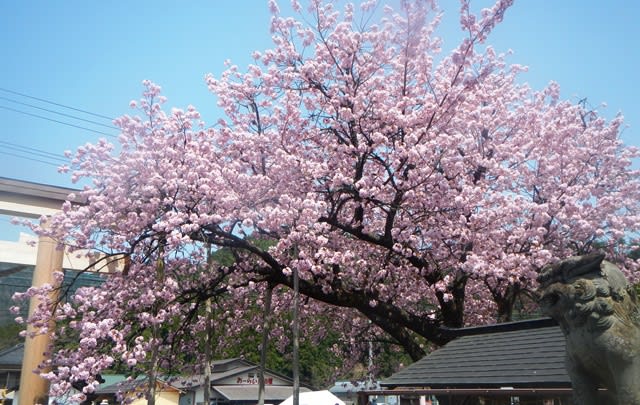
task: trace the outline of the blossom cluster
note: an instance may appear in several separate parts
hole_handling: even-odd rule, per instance
[[[549,261],[601,248],[635,280],[636,262],[629,258],[639,226],[640,180],[632,164],[639,152],[621,142],[622,116],[607,120],[582,105],[562,100],[557,83],[536,92],[518,81],[525,68],[507,64],[506,56],[483,44],[512,2],[501,0],[475,17],[469,10],[469,1],[461,1],[461,28],[469,34],[449,55],[440,55],[441,39],[434,34],[441,15],[431,1],[402,2],[403,14],[386,7],[377,24],[361,27],[357,13],[373,17],[378,10],[367,1],[360,10],[349,4],[340,12],[332,2],[311,1],[313,25],[280,15],[276,2],[271,0],[273,49],[254,53],[255,64],[243,71],[231,63],[219,79],[209,74],[205,80],[225,115],[214,127],[206,127],[195,108],[165,110],[159,85],[146,81],[142,100],[130,103],[140,115],[122,116],[114,122],[121,130],[118,146],[103,141],[77,149],[66,168],[74,180],[89,179],[90,183],[72,199],[38,231],[75,252],[93,251],[96,268],[114,259],[125,263],[119,271],[108,273],[102,287],[81,289],[69,303],[57,306],[46,300],[28,323],[66,344],[51,358],[47,376],[64,392],[72,381],[84,381],[86,394],[93,390],[96,374],[117,364],[139,371],[180,367],[201,352],[202,341],[187,336],[203,336],[207,323],[204,302],[211,297],[225,297],[216,303],[216,322],[231,334],[251,324],[259,331],[259,317],[245,317],[250,306],[259,304],[266,286],[278,286],[273,312],[282,315],[270,333],[282,346],[287,345],[294,270],[306,300],[300,317],[318,332],[317,320],[335,319],[347,342],[358,342],[365,326],[390,337],[414,357],[425,351],[421,339],[442,344],[439,328],[511,318],[515,306],[526,310],[525,298],[535,287],[536,272]],[[51,288],[28,292],[28,296],[46,297]],[[46,328],[53,318],[58,329]]]

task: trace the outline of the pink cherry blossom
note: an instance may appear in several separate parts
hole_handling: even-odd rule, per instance
[[[404,2],[398,14],[387,7],[381,18],[369,1],[362,8],[315,1],[308,16],[281,16],[276,1],[270,0],[274,48],[253,53],[254,64],[244,70],[230,63],[219,78],[209,74],[205,80],[225,115],[212,128],[203,123],[195,107],[165,110],[159,86],[145,80],[142,100],[131,103],[139,115],[124,115],[114,121],[122,131],[115,146],[105,140],[79,147],[67,165],[72,178],[90,184],[76,195],[86,204],[68,203],[37,233],[50,236],[76,254],[92,253],[94,271],[119,261],[121,271],[106,273],[101,287],[81,288],[64,304],[46,298],[55,285],[30,290],[16,298],[41,297],[43,302],[28,323],[60,342],[76,342],[75,346],[60,345],[47,365],[53,370],[45,375],[59,392],[69,389],[68,382],[83,380],[92,391],[96,375],[117,363],[136,372],[182,372],[200,367],[189,360],[202,351],[206,298],[215,297],[216,325],[229,336],[217,343],[220,348],[234,344],[233,334],[261,325],[252,312],[268,286],[274,286],[272,339],[282,348],[288,344],[293,270],[300,276],[301,317],[308,340],[322,339],[329,323],[343,334],[338,350],[350,351],[349,362],[366,346],[363,336],[384,335],[416,359],[424,354],[423,339],[439,345],[449,339],[443,328],[512,319],[514,310],[531,311],[537,271],[550,261],[600,248],[635,281],[637,264],[627,254],[638,247],[640,181],[632,164],[639,151],[621,143],[622,116],[607,120],[585,106],[561,99],[558,83],[537,91],[529,88],[519,77],[527,68],[507,64],[506,56],[483,44],[513,2],[501,0],[474,16],[467,1],[462,1],[460,22],[466,38],[448,55],[441,55],[441,41],[434,33],[441,15],[433,1]]]

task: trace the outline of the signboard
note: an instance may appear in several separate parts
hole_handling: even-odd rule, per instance
[[[255,385],[259,384],[259,380],[255,375],[251,373],[246,376],[247,377],[238,376],[236,380],[236,384],[249,385]],[[273,378],[271,377],[265,377],[265,385],[272,385],[273,383]]]

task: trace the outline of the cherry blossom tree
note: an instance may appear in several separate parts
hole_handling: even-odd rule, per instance
[[[253,53],[254,63],[244,70],[231,64],[219,79],[210,74],[205,80],[225,114],[213,127],[204,124],[195,108],[165,110],[158,85],[146,81],[143,99],[130,105],[139,112],[114,121],[121,130],[118,147],[105,141],[78,148],[67,168],[75,180],[88,179],[92,182],[76,196],[83,204],[69,202],[37,232],[53,237],[73,253],[93,252],[95,269],[115,261],[126,262],[122,271],[110,273],[102,287],[80,289],[70,302],[46,305],[28,322],[45,326],[52,315],[61,327],[44,331],[59,339],[72,336],[79,347],[57,351],[49,364],[56,389],[65,390],[74,380],[86,381],[85,393],[92,390],[95,375],[116,363],[147,372],[179,363],[177,355],[197,351],[197,339],[206,329],[205,302],[213,298],[218,327],[241,328],[242,309],[263,299],[266,289],[273,288],[273,313],[286,314],[291,306],[292,270],[298,271],[304,302],[300,316],[311,330],[324,310],[347,338],[385,335],[416,359],[425,354],[426,343],[441,344],[451,338],[447,328],[512,319],[514,306],[534,290],[537,271],[547,262],[600,247],[635,280],[636,262],[627,258],[626,249],[635,247],[634,234],[639,228],[640,181],[632,163],[639,151],[621,143],[622,115],[608,120],[583,105],[561,99],[557,83],[535,92],[518,79],[526,68],[512,64],[484,42],[513,1],[500,0],[475,16],[467,0],[461,1],[460,24],[465,36],[451,52],[443,55],[436,31],[441,16],[434,1],[402,1],[399,13],[370,1],[338,8],[331,2],[312,0],[306,9],[292,1],[300,20],[282,15],[271,0],[273,49]],[[232,260],[207,263],[207,247],[231,254]],[[286,323],[273,326],[273,335],[286,336]],[[25,296],[39,295],[42,291],[31,290]]]

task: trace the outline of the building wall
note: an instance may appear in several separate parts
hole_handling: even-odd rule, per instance
[[[258,385],[258,370],[248,372],[231,376],[227,378],[218,380],[215,381],[215,385]],[[282,379],[275,375],[265,372],[265,385],[283,386],[287,386],[291,385],[291,383]]]
[[[156,393],[156,399],[155,401],[156,405],[179,405],[180,401],[179,400],[179,393],[175,390],[167,390]],[[130,405],[147,405],[147,401],[144,397],[139,399],[135,399]]]
[[[4,370],[0,372],[0,389],[15,389],[19,386],[20,371],[18,370],[12,371],[14,370]]]
[[[204,403],[204,388],[202,387],[198,387],[194,394],[194,401],[191,405]]]
[[[179,405],[193,405],[196,403],[195,400],[197,393],[192,391],[191,392],[187,392],[182,394],[179,399]]]

